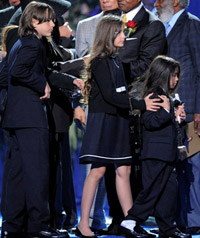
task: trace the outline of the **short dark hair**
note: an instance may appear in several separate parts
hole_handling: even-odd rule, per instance
[[[35,19],[39,21],[39,24],[49,20],[53,20],[55,19],[55,15],[54,11],[51,6],[45,3],[38,2],[32,1],[32,2],[28,4],[24,10],[20,19],[19,26],[19,30],[18,32],[20,37],[31,35],[32,35],[35,33],[37,33],[34,28],[32,24],[32,19]]]

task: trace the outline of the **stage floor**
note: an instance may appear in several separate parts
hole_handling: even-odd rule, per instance
[[[100,236],[98,237],[107,238],[124,238],[124,236],[120,236],[108,235],[110,236],[102,235],[104,236]],[[156,228],[156,226],[143,226],[143,228],[147,230],[147,231],[153,228]],[[1,231],[2,218],[0,214],[0,229]],[[192,238],[200,238],[200,235],[193,235]],[[73,237],[78,237],[74,235],[75,234],[69,233],[70,237],[70,238]],[[108,219],[108,224],[109,222],[109,217]]]

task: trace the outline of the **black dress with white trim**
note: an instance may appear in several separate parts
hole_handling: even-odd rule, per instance
[[[129,143],[129,130],[128,109],[117,108],[117,113],[113,114],[102,112],[89,112],[85,135],[84,136],[82,146],[80,153],[80,163],[84,163],[83,164],[95,162],[105,164],[127,164],[131,163],[132,159]],[[112,57],[111,62],[114,78],[113,86],[118,94],[122,93],[123,94],[127,93],[127,90],[122,67],[119,62],[117,57]],[[94,82],[95,80],[95,74],[94,76]],[[109,89],[113,91],[113,88]],[[108,77],[109,79],[112,77]],[[92,98],[89,99],[92,100]]]

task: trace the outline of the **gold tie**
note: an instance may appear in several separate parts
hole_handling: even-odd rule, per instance
[[[123,14],[123,22],[126,23],[127,21],[127,14]]]

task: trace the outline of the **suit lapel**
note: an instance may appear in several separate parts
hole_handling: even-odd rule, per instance
[[[176,36],[176,35],[178,32],[183,30],[183,26],[185,23],[185,22],[188,17],[188,16],[186,11],[184,11],[180,16],[170,32],[169,33],[167,37],[168,44],[171,44],[171,42]]]
[[[137,29],[144,25],[146,25],[146,23],[148,20],[148,15],[144,7],[143,6],[133,19],[133,21],[137,23]]]
[[[95,20],[95,27],[99,21],[103,16],[103,12],[102,12],[97,15],[96,16],[94,20]]]

